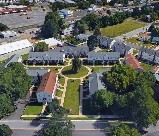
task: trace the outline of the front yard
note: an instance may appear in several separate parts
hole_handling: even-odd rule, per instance
[[[141,23],[135,22],[131,19],[128,19],[123,22],[123,23],[111,26],[109,26],[105,28],[101,28],[101,31],[102,35],[109,37],[114,37],[119,36],[123,34],[127,33],[131,31],[145,26],[146,25]]]
[[[68,80],[66,91],[64,103],[64,108],[68,110],[68,109],[72,109],[71,110],[70,114],[74,115],[78,115],[79,113],[79,90],[80,80]]]
[[[44,66],[39,67],[41,66],[37,67],[30,66],[27,68],[32,69],[42,69],[40,68],[45,69],[50,69],[50,71],[57,73],[58,73],[58,70],[62,67],[42,67]]]
[[[36,103],[29,103],[26,107],[23,112],[23,115],[39,115],[41,113],[42,109],[42,104]]]
[[[62,74],[70,78],[79,78],[84,76],[87,75],[88,71],[87,68],[86,68],[83,66],[81,66],[81,68],[78,73],[73,73],[72,68],[72,66],[68,66],[66,67],[62,70]]]
[[[156,48],[157,46],[158,45],[154,45],[150,43],[145,43],[141,41],[138,40],[137,37],[132,37],[130,38],[125,40],[126,42],[138,45],[139,46],[144,46],[148,48]]]
[[[148,71],[153,70],[151,69],[155,66],[151,64],[147,64],[143,62],[141,62],[141,65],[145,71]]]

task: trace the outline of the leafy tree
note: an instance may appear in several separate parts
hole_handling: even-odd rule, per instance
[[[151,17],[151,21],[156,21],[158,18],[158,14],[154,12],[152,12],[150,16]]]
[[[58,100],[56,99],[54,99],[53,102],[49,103],[49,104],[46,108],[46,112],[49,113],[51,113],[53,117],[54,118],[58,119],[59,118],[65,117],[68,113],[68,111],[63,108],[64,107],[59,106]]]
[[[88,46],[90,51],[94,50],[95,46],[96,48],[98,44],[98,41],[97,36],[93,35],[91,35],[90,37],[89,35],[87,42],[87,46]]]
[[[72,62],[72,70],[75,74],[76,73],[80,70],[81,66],[81,62],[79,58],[77,58],[77,57],[73,59]]]
[[[4,31],[8,29],[9,28],[5,25],[1,23],[0,24],[0,31]]]
[[[43,37],[48,38],[53,37],[57,37],[58,32],[59,28],[58,30],[58,24],[52,19],[47,21],[46,21],[42,27],[41,34],[42,32]]]
[[[66,121],[62,121],[58,122],[60,121],[56,121],[52,119],[49,121],[49,124],[47,128],[46,129],[42,129],[42,134],[45,136],[72,136],[72,134],[74,126],[71,121],[65,120]]]
[[[87,1],[82,0],[78,2],[77,5],[79,9],[83,9],[83,10],[88,8],[89,6],[89,2]]]
[[[112,105],[114,102],[114,94],[112,92],[105,90],[101,89],[103,90],[99,90],[95,92],[92,96],[92,104],[95,109],[95,110],[99,111],[104,110],[111,106],[112,106]]]
[[[95,28],[95,30],[93,34],[93,35],[97,36],[102,34],[101,33],[100,28]]]
[[[107,72],[103,73],[104,78],[106,81],[109,88],[113,90],[117,93],[121,93],[129,91],[133,89],[133,84],[136,78],[136,73],[137,75],[136,71],[133,70],[130,66],[124,65],[114,65],[116,66],[112,67],[110,72]]]
[[[9,96],[7,94],[3,93],[1,93],[0,96],[0,119],[5,116],[9,114],[14,111],[14,108],[13,103]],[[1,132],[1,127],[3,126],[0,126],[0,134]]]
[[[75,22],[74,29],[74,33],[75,35],[83,33],[85,33],[87,28],[87,24],[84,24],[86,23],[82,20],[79,20]]]
[[[0,126],[0,136],[11,136],[12,135],[12,131],[9,127],[8,125],[3,124],[1,125]]]
[[[40,42],[36,44],[35,43],[34,51],[39,52],[48,51],[48,44],[47,44],[44,42]]]
[[[113,127],[111,130],[112,135],[115,136],[141,136],[141,135],[138,131],[137,129],[129,127],[128,125],[122,124],[116,127]]]

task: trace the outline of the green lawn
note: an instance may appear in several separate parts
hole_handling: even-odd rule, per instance
[[[41,113],[42,109],[42,104],[36,103],[31,103],[27,105],[23,112],[23,115],[37,115]]]
[[[72,71],[72,66],[68,66],[66,67],[62,70],[62,74],[68,77],[73,78],[79,78],[85,76],[88,72],[87,67],[86,69],[83,65],[77,74],[76,72],[75,75]]]
[[[79,114],[79,90],[80,80],[68,80],[67,86],[66,91],[67,89],[64,102],[64,108],[68,109],[72,109],[72,112],[71,110],[70,114],[75,115]]]
[[[103,49],[99,51],[97,52],[109,52],[109,49]]]
[[[145,71],[150,71],[153,67],[155,65],[149,64],[147,64],[142,62],[141,65]]]
[[[138,52],[138,50],[136,49],[133,50],[133,55],[136,55]]]
[[[61,85],[64,86],[65,80],[65,78],[61,76],[59,76],[58,80]]]
[[[143,27],[146,25],[141,23],[135,22],[134,22],[129,19],[130,20],[125,20],[123,23],[111,26],[109,26],[105,28],[101,28],[101,31],[102,35],[110,37],[115,37],[129,32],[133,30],[137,29],[141,27]]]
[[[28,60],[28,55],[30,54],[24,54],[26,55],[22,55],[22,60],[25,61],[23,60]]]
[[[39,69],[44,68],[45,69],[49,69],[54,72],[57,73],[58,73],[58,69],[62,68],[60,67],[46,67],[40,66],[42,67],[38,66],[40,67],[27,67],[30,69]]]
[[[100,69],[108,69],[103,67],[91,67],[93,72],[99,72]],[[109,68],[108,68],[109,69]]]
[[[137,37],[132,37],[130,38],[125,40],[126,42],[135,44],[140,46],[144,46],[148,48],[156,48],[156,45],[154,45],[150,43],[145,43],[143,42],[138,40]]]
[[[57,90],[56,92],[56,96],[61,97],[62,97],[63,92],[61,90]]]

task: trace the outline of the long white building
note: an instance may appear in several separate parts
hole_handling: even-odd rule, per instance
[[[27,39],[23,40],[14,42],[1,45],[0,46],[0,61],[10,58],[11,56],[15,54],[22,55],[27,54],[31,51],[33,46],[32,45]]]

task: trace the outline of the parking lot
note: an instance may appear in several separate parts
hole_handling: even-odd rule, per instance
[[[10,28],[13,29],[11,28],[16,28],[26,26],[38,24],[36,25],[42,25],[44,22],[45,16],[47,12],[45,10],[44,12],[42,8],[33,8],[33,11],[27,11],[26,14],[28,15],[23,15],[22,16],[23,12],[19,13],[9,14],[4,15],[0,15],[0,22],[6,25]],[[26,18],[29,17],[29,19]]]

